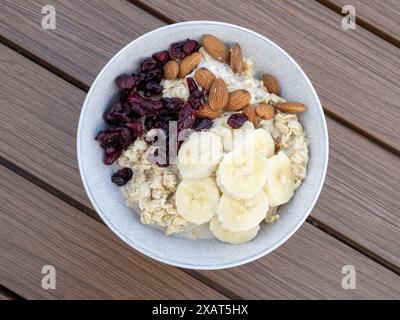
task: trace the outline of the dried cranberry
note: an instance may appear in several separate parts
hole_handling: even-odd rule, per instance
[[[119,158],[123,149],[127,149],[132,142],[132,137],[129,129],[125,128],[115,128],[102,131],[96,136],[96,140],[100,143],[100,145],[105,151],[105,158],[104,163],[108,165],[112,163]]]
[[[211,128],[213,121],[210,119],[205,119],[207,118],[201,119],[203,118],[197,118],[194,123],[194,124],[192,128],[197,131],[209,129]]]
[[[144,89],[146,97],[147,96],[155,95],[159,95],[162,93],[163,89],[163,87],[159,84],[154,81],[150,81],[145,84],[145,87]]]
[[[189,77],[186,79],[190,94],[190,95],[188,99],[188,103],[192,106],[193,109],[199,109],[203,106],[205,105],[205,99],[204,92],[199,90],[199,89],[193,78]]]
[[[113,174],[111,179],[113,183],[117,184],[118,186],[122,186],[126,184],[132,177],[133,173],[131,169],[129,168],[124,168],[117,171],[117,172]]]
[[[146,83],[150,81],[153,81],[157,83],[160,83],[162,79],[162,70],[160,69],[154,69],[140,76],[144,76],[144,83]]]
[[[193,52],[198,50],[199,46],[198,42],[194,40],[188,39],[183,43],[183,47],[182,48],[185,53],[189,55],[189,54],[193,53]]]
[[[133,90],[129,89],[126,89],[121,91],[119,101],[122,103],[127,101],[131,91]]]
[[[141,63],[141,71],[145,73],[149,72],[159,67],[159,62],[156,60],[152,58],[145,58]]]
[[[195,121],[195,116],[193,108],[188,104],[179,112],[178,117],[178,130],[180,131],[186,129],[192,128],[193,125]]]
[[[130,96],[129,96],[128,100],[131,104],[132,112],[140,117],[147,115],[152,115],[157,114],[162,110],[163,106],[161,101],[142,96],[136,92],[131,92]]]
[[[204,93],[203,91],[198,90],[196,91],[195,91],[190,95],[188,99],[188,103],[192,106],[192,108],[197,110],[202,108],[205,104],[205,100]]]
[[[199,89],[195,81],[192,77],[187,77],[186,81],[189,89],[189,93],[191,94],[193,92],[198,90]]]
[[[123,74],[123,75],[118,76],[116,79],[116,84],[118,88],[122,90],[125,89],[129,89],[135,86],[136,82],[136,78],[132,75]]]
[[[246,115],[242,114],[233,114],[228,118],[227,123],[230,127],[231,127],[235,129],[240,128],[248,119]]]
[[[165,97],[161,99],[161,100],[166,111],[168,111],[172,113],[177,113],[183,108],[185,104],[183,100],[179,98],[175,97],[171,98]]]
[[[126,128],[128,128],[130,132],[132,137],[136,138],[140,137],[143,133],[144,130],[142,125],[140,122],[136,121],[133,121],[125,124]]]
[[[115,152],[109,153],[105,152],[104,160],[104,164],[106,165],[110,165],[114,163],[120,156],[121,154],[121,150],[116,150]]]
[[[121,103],[120,102],[116,102],[105,112],[103,116],[106,122],[118,126],[122,125],[127,122],[131,120],[127,113],[125,112],[123,107]]]
[[[169,53],[171,58],[174,59],[182,59],[186,57],[188,55],[197,50],[198,50],[199,46],[197,41],[189,39],[187,39],[187,40],[179,42],[173,43],[171,44]]]
[[[150,116],[146,117],[144,124],[145,127],[147,131],[151,130],[152,129],[162,129],[166,135],[167,133],[168,135],[169,127],[169,122],[174,120],[174,118],[170,116],[166,115],[168,116],[163,116],[159,117],[155,116]]]
[[[162,64],[166,64],[168,62],[169,58],[169,52],[166,50],[152,54],[152,58],[158,61]]]
[[[169,54],[172,59],[181,59],[185,58],[187,54],[183,51],[183,42],[177,42],[171,44]]]

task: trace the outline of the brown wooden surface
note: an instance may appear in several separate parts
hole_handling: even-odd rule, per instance
[[[398,299],[400,295],[400,277],[393,273],[387,273],[387,269],[377,265],[370,260],[317,229],[308,224],[304,224],[298,232],[282,246],[271,254],[252,263],[236,268],[219,271],[206,271],[202,272],[205,276],[247,299],[364,299]],[[344,265],[353,265],[357,271],[356,284],[356,290],[342,290],[341,283],[342,276],[341,270]]]
[[[13,103],[16,112],[9,114],[7,108],[3,108],[4,115],[0,121],[6,130],[5,135],[0,138],[1,148],[6,158],[50,185],[87,207],[92,208],[82,188],[76,161],[75,138],[80,109],[85,97],[85,93],[59,79],[54,75],[15,54],[9,49],[3,48],[5,57],[11,57],[2,61],[1,70],[6,79],[1,90],[6,104]],[[331,153],[327,180],[316,210],[312,213],[313,217],[392,263],[400,267],[399,238],[395,236],[400,232],[400,203],[395,199],[400,190],[400,181],[392,177],[400,174],[400,159],[396,156],[341,125],[329,120],[330,143]],[[14,84],[21,81],[25,84],[21,87],[28,93],[35,88],[34,94],[19,94],[21,88]],[[32,121],[20,123],[26,112],[32,115]],[[24,152],[32,145],[37,146],[28,153]],[[363,146],[360,150],[354,149],[354,145]],[[371,183],[374,179],[385,183]],[[52,167],[48,168],[48,163],[53,163]],[[31,133],[26,136],[26,129]],[[385,166],[381,167],[383,158]]]
[[[141,35],[164,24],[160,20],[125,1],[113,0],[109,1],[99,0],[84,1],[74,0],[70,1],[54,0],[3,0],[0,4],[0,35],[29,51],[45,64],[54,66],[69,78],[78,79],[88,87],[107,61],[126,44]],[[57,26],[55,30],[42,30],[41,21],[44,16],[41,12],[41,8],[46,5],[53,5],[56,10]]]
[[[0,284],[25,298],[89,298],[93,297],[132,298],[223,298],[215,289],[232,298],[400,298],[399,218],[400,165],[398,156],[400,141],[398,80],[400,75],[399,50],[385,39],[358,26],[356,31],[345,32],[340,27],[341,16],[325,6],[312,0],[230,2],[198,1],[106,1],[7,1],[0,3],[0,40],[12,49],[0,45],[0,113],[0,160],[10,169],[0,168],[0,238],[0,253]],[[188,19],[211,19],[236,23],[260,32],[275,41],[292,55],[310,76],[328,113],[337,120],[328,117],[330,140],[330,162],[326,184],[311,218],[289,241],[268,256],[241,267],[221,271],[187,272],[152,261],[122,244],[98,219],[84,193],[77,168],[75,144],[77,122],[81,106],[87,89],[101,68],[113,54],[136,37],[168,22]],[[44,260],[54,261],[61,270],[61,290],[46,293],[40,286],[41,275],[34,272]],[[53,4],[57,11],[57,30],[43,31],[40,26],[42,5]],[[355,265],[357,272],[357,290],[343,290],[340,285],[342,277],[340,270],[346,264]],[[21,274],[20,278],[13,276],[15,264]],[[111,275],[105,271],[110,268],[116,271]],[[174,286],[176,290],[168,291],[168,286]],[[12,50],[19,50],[25,57]]]
[[[397,120],[400,116],[398,81],[400,77],[400,50],[380,38],[361,28],[347,32],[341,28],[340,22],[342,17],[324,6],[312,0],[290,0],[248,1],[232,0],[228,2],[207,0],[200,1],[192,0],[185,1],[173,0],[166,1],[148,0],[134,2],[144,4],[176,21],[195,20],[217,20],[234,23],[247,27],[268,37],[292,55],[310,78],[317,91],[325,109],[398,151],[400,150],[400,127]]]
[[[400,46],[400,1],[396,0],[383,0],[385,1],[377,0],[318,0],[318,1],[338,12],[341,12],[342,7],[345,5],[353,5],[356,10],[356,19],[357,23],[397,46]]]
[[[400,127],[395,120],[400,117],[400,93],[397,80],[400,76],[399,49],[367,31],[361,28],[346,33],[340,26],[341,16],[312,0],[270,0],[265,2],[232,0],[228,2],[216,1],[178,1],[164,1],[153,0],[142,2],[172,19],[179,21],[188,20],[217,20],[235,23],[255,30],[275,41],[298,61],[312,81],[317,90],[323,104],[328,111],[400,152]],[[9,0],[9,5],[0,9],[0,34],[49,63],[57,69],[89,85],[106,62],[122,47],[140,34],[163,24],[160,20],[146,14],[138,13],[139,9],[122,0],[114,0],[107,4],[103,1],[82,1]],[[53,4],[59,12],[61,26],[54,31],[46,32],[40,28],[41,15],[40,10],[44,4]],[[105,19],[93,19],[97,15]]]
[[[2,45],[0,48],[1,56],[8,57],[0,62],[0,70],[5,80],[1,95],[8,101],[12,101],[14,112],[7,118],[8,103],[1,104],[2,116],[1,126],[7,129],[1,141],[1,152],[7,159],[56,189],[61,190],[78,201],[85,198],[84,191],[81,185],[76,163],[70,160],[75,158],[75,129],[80,105],[84,97],[83,92]],[[318,293],[311,291],[307,294],[309,279],[321,281],[327,289],[321,295],[332,298],[339,298],[341,289],[332,273],[332,268],[336,268],[342,261],[337,259],[338,255],[343,254],[344,260],[353,261],[357,255],[352,251],[342,253],[335,242],[330,242],[330,236],[318,231],[313,231],[314,242],[326,245],[324,248],[311,245],[307,234],[309,229],[313,230],[315,227],[308,225],[306,230],[299,230],[299,236],[302,241],[292,241],[290,245],[297,252],[303,252],[307,247],[308,255],[316,258],[327,248],[334,254],[322,257],[323,266],[319,263],[312,268],[306,269],[301,277],[297,275],[298,283],[292,285],[281,273],[281,280],[291,291],[312,298]],[[371,150],[376,150],[385,154],[387,160],[394,169],[398,159],[387,151],[383,150],[348,129],[330,120],[331,146],[340,136],[343,141],[350,136],[354,138],[348,148],[354,143],[367,143]],[[368,225],[370,216],[377,213],[351,207],[339,207],[331,206],[332,210],[326,211],[321,209],[315,210],[313,214],[341,216],[345,222],[350,213],[365,217],[361,221]],[[278,290],[267,285],[263,280],[259,286],[246,289],[248,293],[242,297],[272,298],[275,294],[280,297],[293,297],[285,290]],[[397,255],[396,242],[393,244],[389,241],[396,234],[384,220],[373,219],[375,223],[368,228],[382,228],[389,240],[383,239],[385,246],[376,253]],[[262,262],[255,262],[248,266],[262,279],[267,269],[271,274],[275,269],[275,261],[270,262],[270,255]],[[14,88],[24,74],[23,87],[29,88],[28,84],[36,89],[36,95],[30,95],[29,101],[25,100],[25,95],[18,95]],[[327,186],[324,191],[327,199],[344,196],[335,191],[335,185],[331,186],[328,179]],[[289,261],[294,258],[292,251],[282,251],[278,249],[274,259]],[[24,112],[35,114],[37,118],[23,126],[19,123],[23,117]],[[295,259],[301,267],[309,264],[309,256],[296,255]],[[363,240],[365,226],[354,231],[354,226],[348,236],[356,235]],[[355,187],[351,191],[356,192],[360,203],[367,200],[370,205],[369,199]],[[242,285],[243,277],[240,271],[235,284],[230,290]],[[372,297],[380,289],[367,281]],[[23,151],[29,148],[30,144],[34,144],[38,147],[28,155]],[[64,105],[59,102],[64,97],[73,97],[81,101],[67,100]],[[350,203],[353,198],[345,195],[343,203]],[[289,273],[296,273],[298,266],[293,264]],[[224,287],[226,283],[212,279],[212,281]],[[53,163],[52,171],[48,171],[47,163]],[[380,211],[383,216],[388,211],[386,207]],[[392,212],[392,220],[396,221],[396,212]],[[347,292],[345,297],[350,297],[354,292]],[[46,143],[35,143],[35,138]],[[331,160],[330,166],[335,166],[335,160]],[[371,241],[366,244],[371,247],[375,242]],[[352,174],[348,169],[343,176]],[[361,177],[353,174],[357,182]],[[389,192],[387,200],[393,202]],[[269,294],[260,295],[263,289]],[[302,288],[299,292],[295,291],[297,286]],[[30,132],[26,142],[26,131]],[[48,90],[53,95],[45,95]],[[378,167],[372,162],[370,167]],[[205,272],[207,278],[211,273]],[[359,265],[363,260],[357,260]],[[366,258],[363,263],[369,263]],[[358,221],[356,225],[363,225]],[[358,165],[353,161],[353,166]],[[82,204],[87,205],[87,200]],[[19,131],[24,127],[25,131]],[[385,176],[388,180],[391,176]]]
[[[0,262],[0,277],[2,284],[25,298],[102,299],[133,299],[172,299],[185,298],[208,299],[222,299],[222,295],[178,269],[158,263],[135,252],[116,237],[107,227],[84,214],[2,166],[0,170],[0,251],[2,255]],[[41,270],[44,265],[53,265],[56,269],[56,290],[44,290],[41,286],[42,275]]]

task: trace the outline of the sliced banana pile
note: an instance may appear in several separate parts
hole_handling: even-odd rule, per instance
[[[228,117],[220,117],[214,121],[213,127],[207,132],[196,132],[191,134],[181,146],[178,156],[178,168],[182,178],[175,195],[177,210],[187,221],[197,225],[210,222],[210,231],[221,241],[234,244],[244,243],[253,239],[257,234],[260,228],[259,224],[264,219],[269,208],[281,205],[289,201],[294,193],[295,183],[289,158],[282,152],[274,154],[275,147],[274,141],[268,131],[262,128],[255,129],[251,122],[246,122],[240,129],[231,129],[226,122]]]

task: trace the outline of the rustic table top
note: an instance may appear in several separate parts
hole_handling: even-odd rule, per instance
[[[135,0],[90,1],[32,0],[2,0],[0,6],[0,69],[1,73],[0,198],[0,299],[87,299],[91,298],[176,299],[186,298],[207,299],[272,299],[276,298],[343,299],[379,299],[400,298],[400,48],[400,2],[396,0],[305,0],[231,1],[191,0],[187,1]],[[307,221],[293,237],[271,254],[244,266],[218,271],[190,271],[158,263],[129,248],[104,225],[92,207],[82,187],[76,160],[76,132],[79,114],[86,94],[92,82],[105,63],[120,49],[138,36],[163,25],[186,20],[216,20],[234,23],[254,30],[273,40],[295,58],[314,84],[326,113],[330,139],[330,159],[326,182],[317,204]],[[41,287],[43,265],[53,265],[57,271],[57,290],[46,290]],[[343,29],[341,10],[346,3],[356,8],[356,29]],[[56,10],[56,30],[44,30],[41,24],[44,14],[41,8],[51,4]],[[356,289],[343,289],[343,266],[353,266],[356,273]]]

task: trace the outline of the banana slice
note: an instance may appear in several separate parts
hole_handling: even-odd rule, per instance
[[[223,147],[220,136],[208,131],[196,132],[190,134],[179,150],[178,157],[177,166],[181,175],[185,179],[197,179],[211,176],[215,171],[223,156]]]
[[[183,216],[183,218],[189,222],[199,225],[211,220],[216,213],[216,208],[217,208],[220,196],[219,190],[215,182],[212,178],[204,178],[200,179],[184,180],[178,185],[175,196],[175,200],[178,213]]]
[[[259,154],[255,153],[249,148],[238,148],[225,155],[217,170],[217,184],[223,192],[236,199],[249,199],[261,191],[264,185],[267,174],[267,159]]]
[[[247,135],[243,142],[253,148],[255,152],[259,153],[268,158],[274,155],[275,148],[275,144],[273,139],[268,131],[262,128],[261,128],[254,130]]]
[[[216,216],[210,221],[210,229],[214,236],[221,241],[233,244],[241,244],[249,241],[253,239],[257,234],[260,228],[259,225],[246,231],[237,232],[233,232],[227,229],[224,229],[221,223]]]
[[[290,200],[294,193],[295,185],[295,180],[292,173],[290,160],[282,151],[278,155],[273,156],[267,160],[268,174],[267,173],[266,183],[263,189],[267,196],[269,201],[270,206],[278,206],[287,202]]]
[[[240,200],[234,199],[225,194],[223,194],[219,201],[217,209],[217,216],[222,225],[223,228],[234,232],[239,232],[252,229],[258,226],[259,224],[265,217],[269,207],[267,197],[263,191],[261,191],[249,200]]]
[[[232,130],[229,129],[223,126],[217,126],[211,128],[210,131],[220,137],[223,145],[223,148],[224,152],[228,152],[232,151],[233,147],[233,135]]]

